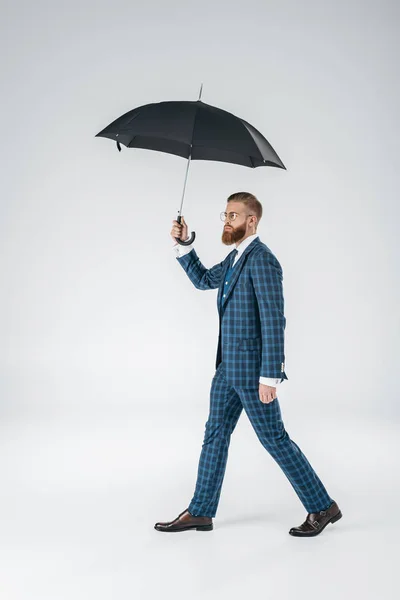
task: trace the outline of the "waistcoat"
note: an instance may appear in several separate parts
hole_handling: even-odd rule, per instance
[[[230,282],[231,277],[234,269],[233,263],[238,253],[238,250],[234,250],[231,261],[230,266],[226,273],[224,281],[224,290],[229,288]],[[220,307],[222,307],[225,301],[225,290],[221,295],[220,303]]]

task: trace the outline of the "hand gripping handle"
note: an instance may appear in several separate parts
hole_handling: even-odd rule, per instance
[[[186,246],[190,245],[195,240],[196,234],[195,232],[191,232],[191,236],[187,241],[183,241],[179,238],[175,237],[175,241],[176,240],[178,244]],[[177,221],[180,225],[181,221],[181,215],[178,215],[177,220]]]

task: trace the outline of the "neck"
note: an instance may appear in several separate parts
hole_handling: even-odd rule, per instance
[[[236,242],[235,243],[235,247],[237,248],[239,244],[240,244],[246,239],[250,236],[253,235],[254,235],[258,232],[252,232],[254,233],[250,233],[245,236],[245,237],[240,240]]]

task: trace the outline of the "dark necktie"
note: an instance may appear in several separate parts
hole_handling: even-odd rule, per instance
[[[231,267],[232,269],[234,265],[233,264],[238,253],[238,251],[239,250],[235,249],[232,254]]]

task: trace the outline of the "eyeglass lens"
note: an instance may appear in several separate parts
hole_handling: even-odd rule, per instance
[[[222,212],[220,215],[221,220],[224,221],[228,215],[228,219],[231,221],[235,220],[236,216],[237,216],[236,213],[232,212],[227,215],[225,212]]]

